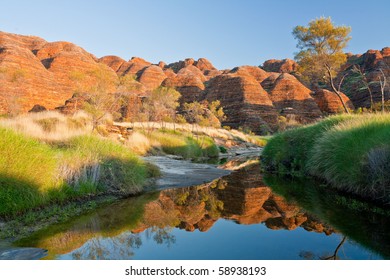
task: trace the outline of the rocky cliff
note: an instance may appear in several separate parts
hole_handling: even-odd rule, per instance
[[[117,56],[106,56],[99,59],[78,46],[68,42],[48,42],[41,38],[0,32],[0,115],[27,112],[37,104],[51,110],[58,107],[64,112],[71,113],[78,108],[83,99],[71,98],[76,93],[104,92],[108,94],[123,93],[133,96],[127,100],[136,100],[136,96],[146,96],[154,89],[160,86],[173,87],[181,93],[180,103],[207,100],[220,100],[227,118],[222,124],[235,128],[247,128],[256,133],[265,133],[274,131],[278,127],[279,115],[303,123],[312,122],[326,113],[337,113],[341,104],[329,91],[313,92],[292,75],[298,67],[293,60],[267,60],[261,67],[253,66],[241,66],[226,70],[218,70],[211,62],[204,58],[196,60],[191,58],[168,64],[161,61],[155,64],[138,57],[134,57],[127,61]],[[390,57],[389,47],[380,51],[370,51],[363,55],[350,55],[344,71],[349,71],[353,62],[359,64],[370,73],[370,80],[378,79],[378,69],[385,69],[389,63]],[[347,96],[351,97],[355,107],[367,105],[367,93],[351,94],[357,90],[357,85],[347,82],[345,101],[353,107]],[[375,100],[378,100],[378,88],[374,86]]]
[[[386,77],[388,85],[389,84],[390,76],[390,48],[386,47],[381,50],[369,50],[363,54],[353,55],[349,54],[347,62],[344,66],[344,70],[339,76],[345,76],[345,80],[342,89],[345,94],[349,97],[356,108],[360,107],[364,107],[368,108],[371,107],[370,95],[366,85],[362,83],[361,78],[357,73],[353,71],[353,67],[358,67],[366,79],[366,82],[369,86],[372,92],[374,103],[381,102],[382,97],[380,88],[379,79],[382,78],[381,70]],[[390,91],[388,86],[385,90],[385,100],[390,100]]]

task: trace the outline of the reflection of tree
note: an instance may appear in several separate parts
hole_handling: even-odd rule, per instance
[[[183,206],[182,211],[192,206],[198,206],[203,203],[205,204],[204,208],[207,212],[208,216],[214,219],[218,219],[221,215],[221,211],[223,210],[223,202],[217,198],[216,194],[213,190],[216,188],[220,189],[226,182],[220,179],[214,181],[209,184],[203,186],[186,188],[176,189],[165,191],[164,194],[171,198],[177,206]]]
[[[312,260],[316,259],[325,260],[334,260],[341,259],[338,257],[338,253],[340,249],[344,244],[347,238],[345,237],[347,236],[343,236],[342,240],[339,243],[333,253],[334,254],[325,254],[320,256],[316,256],[316,254],[310,251],[301,251],[299,254],[300,257],[307,260]]]
[[[131,259],[134,255],[133,249],[137,249],[141,247],[142,243],[141,237],[139,235],[129,234],[131,235],[125,234],[116,237],[110,238],[105,238],[97,237],[91,239],[81,247],[73,252],[71,255],[73,259],[79,260],[82,259],[100,260],[111,259]]]
[[[176,237],[172,234],[171,233],[172,228],[167,227],[163,228],[153,227],[147,230],[149,237],[152,236],[154,241],[158,244],[165,244],[169,249],[176,241]]]
[[[336,248],[333,254],[333,255],[325,257],[320,257],[320,259],[327,260],[336,260],[338,258],[337,255],[339,250],[345,242],[346,240],[346,236],[344,236],[341,241]]]

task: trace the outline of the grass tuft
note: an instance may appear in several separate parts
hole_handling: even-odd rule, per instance
[[[324,180],[335,188],[369,198],[390,203],[390,173],[388,172],[390,165],[390,114],[368,114],[366,115],[342,115],[326,119],[316,124],[284,132],[273,137],[265,148],[262,155],[262,162],[265,169],[285,175],[300,176],[313,175]]]
[[[131,151],[123,145],[96,136],[88,135],[77,136],[60,142],[55,142],[49,145],[10,129],[0,127],[0,217],[13,217],[27,210],[41,207],[55,202],[60,203],[81,197],[94,195],[100,193],[111,193],[130,194],[140,192],[146,179],[151,175],[157,174],[150,166],[146,164]]]

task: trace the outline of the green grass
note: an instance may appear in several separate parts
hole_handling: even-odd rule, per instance
[[[321,138],[322,135],[331,128],[336,125],[353,117],[352,116],[346,115],[339,115],[324,120],[316,124],[301,127],[283,132],[275,135],[269,140],[262,153],[261,159],[264,167],[269,171],[274,171],[282,175],[288,175],[299,176],[308,175],[306,167],[309,153],[313,147],[317,139]]]
[[[46,144],[27,136],[17,133],[10,129],[0,128],[0,217],[11,218],[30,209],[35,209],[53,203],[61,203],[69,200],[76,199],[101,193],[112,193],[129,194],[141,191],[146,178],[150,176],[149,167],[128,149],[122,145],[94,136],[78,136],[64,142],[50,145]]]
[[[187,159],[194,159],[202,157],[218,157],[219,153],[219,149],[212,138],[207,136],[195,136],[189,133],[170,130],[164,129],[154,131],[150,132],[145,132],[146,137],[158,144],[164,152],[168,154],[177,155]]]
[[[328,118],[316,124],[284,132],[273,137],[265,148],[262,155],[262,162],[265,169],[285,175],[300,176],[313,175],[324,180],[332,186],[341,190],[386,203],[390,203],[390,114],[367,114],[365,115],[345,115]]]

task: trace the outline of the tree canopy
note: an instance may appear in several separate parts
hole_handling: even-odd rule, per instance
[[[345,26],[335,26],[330,17],[328,18],[322,17],[309,22],[308,26],[296,26],[293,31],[294,38],[298,40],[297,46],[300,50],[295,57],[299,65],[299,71],[302,76],[302,80],[312,86],[320,86],[330,82],[329,79],[329,75],[335,76],[341,65],[345,63],[347,58],[346,54],[343,51],[350,39],[349,33],[351,32],[351,27]]]
[[[172,88],[160,86],[154,90],[147,96],[143,102],[142,111],[144,115],[146,121],[172,121],[176,113],[176,110],[179,105],[178,101],[181,96],[179,92]]]

